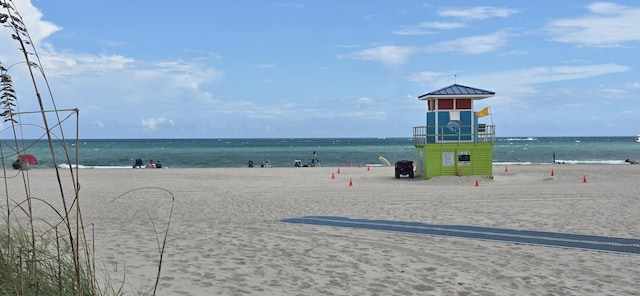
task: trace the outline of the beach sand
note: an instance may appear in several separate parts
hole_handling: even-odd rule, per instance
[[[344,228],[283,223],[278,220],[303,216],[340,216],[359,219],[379,219],[455,225],[467,225],[640,238],[639,165],[555,165],[523,165],[494,167],[494,177],[460,176],[437,177],[429,180],[403,178],[395,180],[393,167],[340,167],[301,168],[127,169],[84,169],[79,172],[81,207],[91,246],[95,249],[97,270],[102,274],[107,273],[112,282],[124,281],[125,291],[146,291],[153,286],[158,267],[159,249],[173,207],[157,295],[636,295],[640,289],[640,255],[632,255],[459,238],[398,233],[356,228]],[[54,169],[33,169],[28,171],[33,195],[46,199],[59,197],[49,187],[55,184]]]

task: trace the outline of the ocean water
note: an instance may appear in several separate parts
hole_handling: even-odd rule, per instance
[[[141,158],[145,164],[150,160],[160,160],[166,168],[246,167],[249,161],[253,161],[259,167],[265,157],[269,157],[272,166],[277,167],[293,166],[295,160],[300,160],[302,164],[310,163],[316,151],[320,165],[329,167],[367,165],[383,165],[380,155],[392,163],[402,159],[417,160],[418,156],[410,138],[327,138],[317,139],[294,138],[288,139],[97,139],[74,141],[67,140],[66,145],[71,157],[70,162],[64,155],[62,142],[55,142],[53,146],[57,164],[62,166],[75,165],[75,156],[77,151],[79,166],[89,168],[131,168],[136,158]],[[516,138],[497,138],[493,153],[493,163],[498,164],[543,164],[555,161],[569,163],[588,163],[621,164],[627,159],[640,160],[640,143],[634,143],[634,137],[564,137]],[[25,148],[24,153],[36,156],[39,163],[31,168],[54,167],[50,145],[44,140],[23,140],[19,146]],[[14,141],[2,140],[2,158],[6,166],[10,166],[16,158],[16,145]]]

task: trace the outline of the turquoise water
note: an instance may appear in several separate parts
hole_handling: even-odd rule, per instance
[[[75,159],[76,149],[79,156],[78,164],[83,167],[98,168],[130,168],[138,157],[146,164],[150,159],[162,161],[165,167],[246,167],[249,160],[259,166],[266,156],[270,158],[272,166],[279,167],[293,166],[294,160],[300,160],[304,164],[311,162],[315,150],[322,166],[363,165],[383,165],[378,156],[383,156],[391,162],[402,159],[417,160],[417,154],[410,138],[335,138],[309,139],[298,138],[294,139],[147,139],[143,140],[127,139],[91,139],[66,142],[72,159]],[[554,161],[554,152],[557,160],[568,163],[624,163],[625,159],[640,160],[640,143],[635,143],[633,137],[546,137],[537,139],[517,138],[498,138],[493,153],[493,163],[498,164],[527,164],[550,163]],[[26,140],[19,146],[26,147],[24,152],[38,157],[38,164],[34,167],[53,167],[53,161],[48,143],[44,141]],[[2,158],[8,167],[16,158],[15,142],[2,140]],[[70,164],[63,153],[63,142],[55,142],[56,164],[65,165]]]
[[[507,164],[512,163],[553,163],[555,153],[555,160],[559,162],[572,163],[596,163],[611,164],[624,163],[624,159],[629,159],[636,160],[640,159],[640,143],[634,142],[635,137],[545,137],[541,138],[536,138],[532,141],[524,138],[498,138],[493,151],[493,159],[494,163],[503,163]]]

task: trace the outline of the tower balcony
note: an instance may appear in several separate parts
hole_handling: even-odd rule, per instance
[[[413,143],[415,147],[423,147],[427,144],[461,143],[488,143],[495,144],[495,125],[479,124],[474,126],[468,125],[463,125],[452,128],[445,126],[421,126],[413,127]]]

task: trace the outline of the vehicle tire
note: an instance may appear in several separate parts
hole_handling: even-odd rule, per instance
[[[395,173],[395,178],[400,178],[400,174],[397,170]]]
[[[409,174],[409,178],[414,178],[414,173],[412,170]]]

